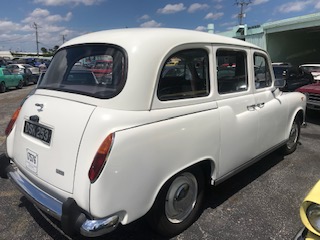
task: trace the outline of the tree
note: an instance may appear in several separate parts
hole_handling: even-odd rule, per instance
[[[48,50],[44,47],[42,47],[41,50],[43,54],[47,54],[48,52]]]

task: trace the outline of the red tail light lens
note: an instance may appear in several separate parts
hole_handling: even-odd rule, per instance
[[[11,132],[16,121],[19,115],[21,108],[20,106],[14,113],[12,116],[11,120],[10,121],[7,126],[6,130],[5,131],[5,135],[8,136]]]
[[[91,182],[92,183],[96,181],[100,174],[106,162],[112,146],[114,139],[114,133],[108,135],[100,146],[95,156],[90,168],[88,175]]]

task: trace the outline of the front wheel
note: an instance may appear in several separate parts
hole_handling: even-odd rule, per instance
[[[153,206],[147,216],[148,223],[158,234],[168,237],[172,237],[179,234],[186,229],[199,217],[204,196],[204,175],[200,168],[194,170],[181,172],[170,179],[162,188],[159,193]]]
[[[296,117],[293,122],[290,131],[289,138],[285,145],[282,148],[283,153],[286,155],[293,153],[296,149],[298,144],[298,141],[300,136],[300,132],[301,124],[298,118]]]
[[[20,80],[17,86],[17,89],[21,89],[23,86],[23,82],[24,81]]]

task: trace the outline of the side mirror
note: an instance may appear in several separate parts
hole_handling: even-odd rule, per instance
[[[286,80],[282,78],[280,79],[276,79],[274,83],[274,87],[277,88],[283,88],[286,84]]]

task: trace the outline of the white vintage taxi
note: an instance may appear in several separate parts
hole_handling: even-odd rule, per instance
[[[63,231],[69,235],[78,232],[85,236],[98,236],[114,230],[118,224],[126,224],[145,216],[153,229],[165,236],[174,236],[186,229],[199,217],[206,184],[218,184],[277,148],[282,148],[287,155],[296,149],[307,103],[302,93],[282,93],[275,82],[270,60],[266,52],[250,43],[207,33],[186,30],[168,29],[122,29],[91,33],[71,40],[60,47],[33,95],[29,96],[13,116],[6,130],[7,157],[1,163],[2,176],[4,171],[30,201],[49,214],[60,220]],[[94,63],[101,60],[109,63],[105,67],[97,68]]]

